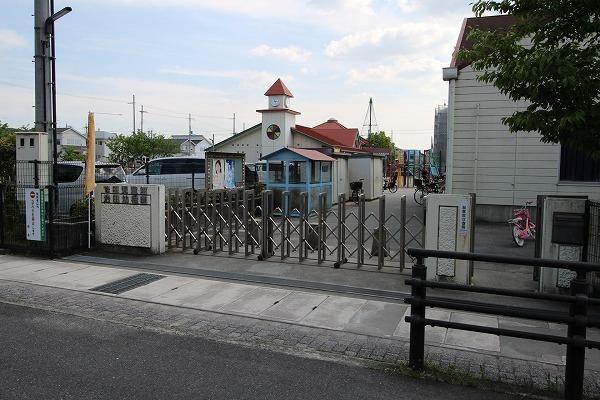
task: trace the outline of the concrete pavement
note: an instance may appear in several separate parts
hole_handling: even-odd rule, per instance
[[[286,288],[162,274],[165,278],[118,295],[106,295],[92,294],[89,289],[115,280],[134,275],[139,271],[79,263],[33,259],[5,255],[0,257],[0,301],[10,299],[11,285],[33,284],[63,290],[80,292],[98,298],[120,299],[149,304],[157,304],[186,310],[187,320],[193,319],[194,312],[209,312],[225,318],[226,315],[286,325],[290,330],[302,328],[339,332],[348,337],[362,337],[385,340],[388,346],[397,346],[406,349],[410,325],[403,321],[409,307],[400,303]],[[543,386],[545,379],[555,377],[561,381],[563,374],[565,347],[561,346],[449,329],[427,327],[428,354],[435,360],[441,353],[445,359],[495,360],[494,363],[518,362],[543,373],[535,384]],[[541,322],[441,310],[428,310],[428,316],[453,321],[498,327],[512,327],[539,332],[564,335],[566,327]],[[600,353],[596,350],[587,350],[588,387],[600,389]],[[590,331],[589,337],[598,340],[600,335],[598,331]],[[398,351],[392,362],[401,362],[403,357]],[[508,381],[517,379],[506,374],[502,379]],[[354,356],[364,357],[359,348]],[[469,362],[469,370],[476,363]]]

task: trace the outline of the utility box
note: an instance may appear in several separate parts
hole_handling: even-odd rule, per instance
[[[48,161],[48,134],[45,132],[16,132],[16,161],[31,161],[35,160],[42,161]]]

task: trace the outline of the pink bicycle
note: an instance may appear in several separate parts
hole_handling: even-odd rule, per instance
[[[517,246],[521,247],[524,245],[525,239],[535,239],[535,231],[536,225],[532,221],[530,211],[528,207],[533,202],[526,202],[525,207],[513,210],[514,218],[507,221],[512,227],[512,234],[513,240]]]

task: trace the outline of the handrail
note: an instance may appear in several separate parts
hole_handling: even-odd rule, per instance
[[[600,264],[587,262],[536,258],[531,258],[499,255],[450,251],[415,248],[408,248],[406,253],[413,257],[421,257],[426,258],[431,257],[473,261],[489,262],[493,262],[516,265],[534,266],[539,267],[556,268],[574,270],[581,270],[591,272],[600,272]]]
[[[404,299],[404,303],[411,304],[410,315],[405,317],[405,321],[410,323],[410,336],[409,367],[418,370],[424,369],[425,326],[434,326],[563,344],[567,344],[564,391],[566,399],[579,400],[583,398],[583,384],[585,372],[585,347],[600,349],[600,342],[586,339],[587,328],[600,327],[600,319],[591,317],[588,312],[590,304],[598,304],[598,300],[589,298],[590,284],[585,271],[600,271],[600,265],[592,263],[530,258],[459,252],[409,248],[407,254],[417,259],[412,269],[412,277],[404,282],[411,287],[411,296]],[[553,268],[562,268],[576,271],[576,275],[571,282],[571,295],[558,294],[534,293],[528,291],[465,285],[456,283],[427,281],[427,267],[423,260],[428,257],[434,257],[458,260],[478,261]],[[481,313],[491,315],[515,317],[568,324],[567,336],[552,335],[495,327],[490,327],[426,318],[426,307],[433,307]],[[508,307],[499,302],[491,302],[467,301],[441,297],[429,297],[427,291],[427,287],[457,291],[474,292],[520,298],[530,298],[559,302],[569,306],[569,312],[557,312],[552,310],[536,308]]]

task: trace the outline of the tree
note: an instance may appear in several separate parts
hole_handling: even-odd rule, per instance
[[[0,120],[0,181],[10,181],[11,178],[15,176],[16,156],[16,139],[15,132],[20,131],[29,131],[29,126],[23,126],[19,128],[12,128],[6,123],[2,123]]]
[[[386,135],[384,131],[376,132],[371,134],[367,141],[369,147],[373,147],[390,149],[391,153],[394,154],[395,152],[395,146],[391,138]]]
[[[141,130],[129,136],[119,135],[107,141],[107,145],[111,152],[109,157],[112,162],[131,163],[141,160],[143,157],[154,158],[162,156],[169,156],[175,154],[180,150],[177,142],[171,139],[164,138],[162,135],[154,135],[151,137],[142,132]]]
[[[515,112],[502,120],[511,132],[524,131],[541,133],[543,142],[560,144],[577,149],[594,158],[600,158],[600,2],[593,0],[502,0],[498,1],[478,0],[473,6],[474,15],[479,16],[488,11],[513,15],[516,22],[506,30],[488,31],[474,28],[467,38],[473,43],[473,48],[459,51],[459,58],[470,62],[474,70],[482,72],[478,80],[494,84],[500,91],[514,101],[525,100],[530,104],[525,110]]]
[[[70,146],[66,145],[64,147],[63,145],[60,154],[60,158],[64,161],[84,161],[85,159],[85,155],[77,152],[74,146]]]

